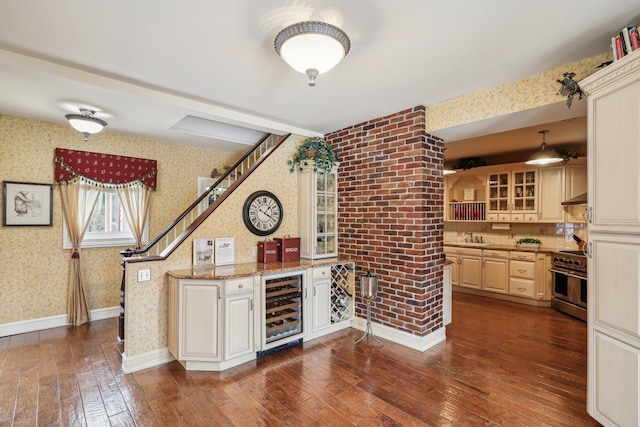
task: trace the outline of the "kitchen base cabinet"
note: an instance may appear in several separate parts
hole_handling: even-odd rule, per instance
[[[169,281],[169,316],[168,347],[173,356],[188,370],[202,370],[219,371],[255,359],[253,332],[253,295],[254,277],[243,278],[224,281],[214,280],[178,279],[171,277]]]
[[[482,267],[483,280],[482,283],[482,289],[487,291],[501,293],[508,293],[509,275],[509,251],[483,250]]]
[[[310,326],[305,334],[304,342],[342,329],[350,327],[354,312],[353,299],[353,294],[355,287],[355,264],[347,263],[309,269],[307,276],[312,278],[311,283],[307,288],[308,314],[310,319]]]
[[[481,262],[482,250],[480,249],[453,247],[445,247],[444,251],[447,259],[453,262],[452,267],[452,283],[456,285],[471,288],[480,289],[482,280],[482,266]]]

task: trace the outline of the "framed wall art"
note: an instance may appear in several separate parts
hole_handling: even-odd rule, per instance
[[[52,184],[45,184],[3,181],[3,226],[52,226],[52,208],[53,202],[52,191]]]

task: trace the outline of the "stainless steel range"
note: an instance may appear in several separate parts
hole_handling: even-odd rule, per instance
[[[554,253],[550,271],[552,274],[552,291],[551,306],[556,309],[584,321],[587,321],[587,258],[582,251],[565,250]]]

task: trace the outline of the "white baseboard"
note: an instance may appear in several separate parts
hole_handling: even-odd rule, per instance
[[[149,352],[134,356],[127,356],[126,353],[122,353],[122,367],[124,372],[128,374],[133,372],[152,367],[176,360],[167,348],[162,349]]]
[[[374,335],[378,337],[383,338],[416,350],[423,352],[441,342],[446,340],[446,330],[445,326],[423,337],[418,336],[383,325],[372,322],[371,327]],[[362,331],[366,331],[366,319],[355,317],[351,322],[351,326]]]
[[[0,324],[0,337],[8,336],[59,327],[68,326],[67,315],[65,314],[15,322],[10,323]],[[107,319],[108,318],[118,317],[120,312],[120,306],[91,310],[90,315],[91,321]]]

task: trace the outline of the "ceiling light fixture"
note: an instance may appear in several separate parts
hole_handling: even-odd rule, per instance
[[[559,162],[563,160],[558,154],[550,150],[546,150],[547,145],[545,141],[545,137],[549,130],[544,130],[537,132],[543,135],[543,141],[541,144],[540,150],[534,153],[528,161],[526,161],[526,164],[535,165],[544,165]]]
[[[85,143],[87,142],[90,134],[98,133],[109,124],[100,118],[94,117],[95,111],[84,108],[80,108],[79,110],[81,114],[68,114],[64,116],[69,122],[72,127],[83,134]]]
[[[309,79],[309,86],[315,86],[315,79],[319,74],[327,72],[340,63],[350,50],[350,40],[346,33],[336,26],[327,23],[316,21],[307,21],[290,25],[279,32],[275,39],[274,45],[276,51],[284,61],[297,71],[307,75]]]

